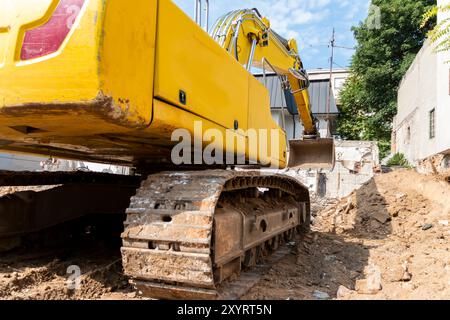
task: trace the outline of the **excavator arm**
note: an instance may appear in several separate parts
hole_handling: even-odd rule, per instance
[[[294,98],[300,119],[303,124],[304,130],[302,140],[289,140],[289,167],[304,168],[315,168],[332,169],[334,165],[334,143],[332,138],[321,138],[316,125],[317,121],[312,114],[308,90],[309,80],[298,51],[298,47],[295,39],[286,40],[270,28],[270,21],[259,13],[257,9],[245,9],[233,11],[219,18],[211,30],[211,36],[226,50],[250,71],[254,68],[262,69],[265,75],[266,70],[276,73],[280,80],[283,90],[290,92]]]

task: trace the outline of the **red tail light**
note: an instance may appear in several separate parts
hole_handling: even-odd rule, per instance
[[[51,18],[45,24],[33,29],[26,31],[25,34],[20,57],[23,60],[28,60],[37,58],[48,55],[55,52],[59,49],[66,38],[80,12],[85,0],[60,0]]]

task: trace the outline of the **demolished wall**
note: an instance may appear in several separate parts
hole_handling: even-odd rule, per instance
[[[368,181],[373,178],[376,173],[381,172],[378,144],[376,142],[364,141],[343,141],[335,140],[336,154],[336,164],[334,170],[331,172],[312,170],[289,170],[284,173],[299,179],[304,185],[308,187],[313,197],[337,199],[345,197],[349,195]]]

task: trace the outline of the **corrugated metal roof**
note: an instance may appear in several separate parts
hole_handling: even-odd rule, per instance
[[[296,108],[292,103],[293,95],[286,91],[286,96],[283,92],[280,81],[277,76],[273,74],[266,75],[267,88],[270,94],[271,108],[274,109],[287,108],[291,114],[295,115],[299,113]],[[316,115],[325,114],[327,113],[327,103],[329,95],[329,80],[320,80],[318,81],[311,81],[309,91],[312,109],[312,113]],[[334,95],[331,96],[330,114],[339,114]],[[264,84],[264,80],[262,75],[256,75],[259,81]],[[289,103],[286,102],[287,99]]]

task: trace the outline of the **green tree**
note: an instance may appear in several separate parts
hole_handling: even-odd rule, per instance
[[[379,140],[381,156],[385,156],[389,150],[393,118],[397,111],[397,93],[400,81],[408,69],[424,42],[428,31],[435,25],[432,18],[421,28],[424,14],[436,4],[436,0],[372,0],[372,8],[377,8],[372,12],[381,14],[380,25],[375,27],[372,22],[374,15],[369,15],[367,20],[352,28],[357,42],[356,52],[352,59],[351,67],[352,75],[343,90],[341,99],[342,105],[338,128],[338,133],[345,139]]]
[[[450,51],[450,17],[445,17],[431,30],[429,31],[428,36],[434,44],[435,42],[436,44],[435,52]],[[422,23],[422,27],[426,27],[429,21],[437,17],[439,13],[443,13],[450,12],[450,3],[442,6],[433,6],[424,16]]]

